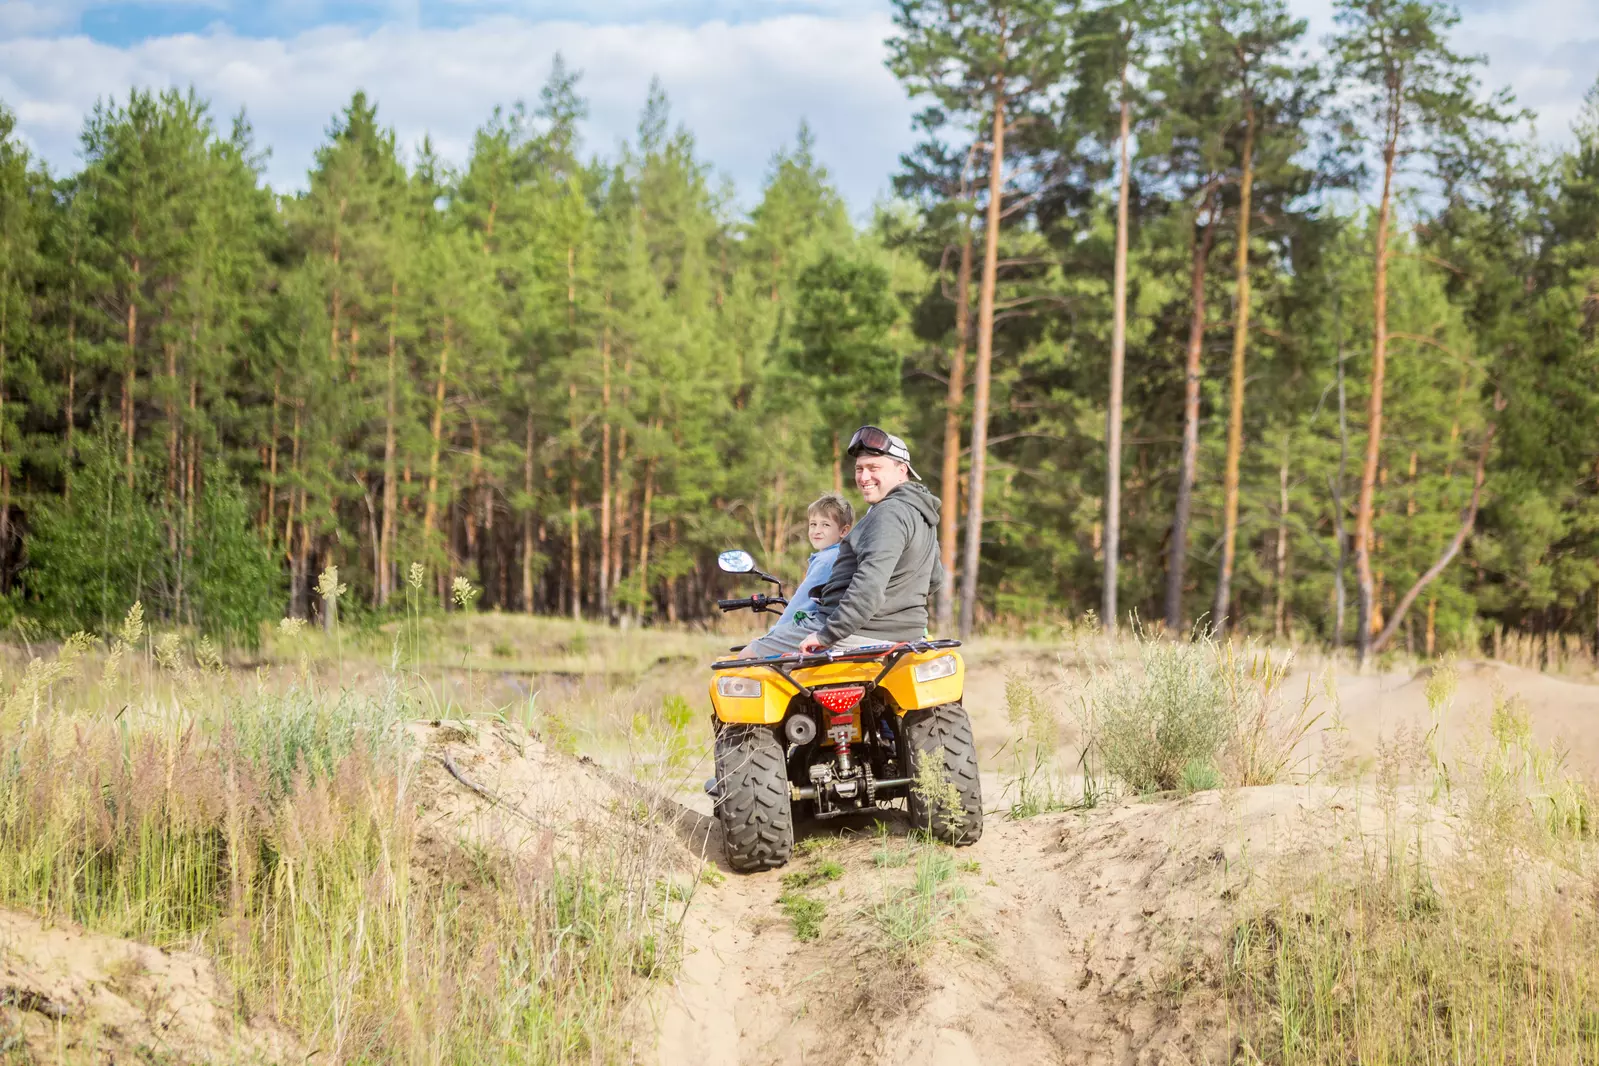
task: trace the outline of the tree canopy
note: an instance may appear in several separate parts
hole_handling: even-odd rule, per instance
[[[849,477],[838,444],[867,419],[906,436],[922,472],[944,470],[946,559],[973,573],[976,622],[1028,622],[1117,602],[1121,616],[1203,625],[1220,604],[1231,628],[1371,647],[1478,649],[1495,627],[1599,636],[1599,88],[1559,154],[1524,146],[1510,98],[1482,90],[1477,62],[1451,50],[1452,12],[1422,0],[1343,2],[1324,65],[1278,0],[900,3],[888,63],[920,105],[921,143],[893,178],[898,195],[852,221],[804,125],[777,154],[750,211],[741,211],[657,86],[644,101],[636,134],[607,158],[586,151],[581,75],[558,62],[534,104],[513,102],[486,117],[462,168],[396,138],[377,102],[358,92],[330,123],[302,193],[269,190],[248,120],[221,121],[192,93],[140,91],[98,104],[84,122],[81,170],[49,175],[0,110],[0,622],[28,617],[60,630],[105,625],[138,597],[154,615],[247,639],[270,616],[317,614],[316,574],[336,564],[358,609],[389,610],[415,561],[442,605],[456,576],[482,586],[477,608],[661,621],[704,618],[717,590],[716,552],[739,545],[791,578],[803,564],[805,504]],[[1125,279],[1114,287],[1119,208],[1125,210]],[[1126,369],[1113,397],[1113,348]],[[1107,514],[1107,474],[1121,494]]]

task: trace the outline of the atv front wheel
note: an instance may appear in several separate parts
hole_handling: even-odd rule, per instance
[[[729,863],[736,872],[749,872],[780,867],[789,861],[794,841],[793,816],[783,748],[770,728],[761,725],[725,725],[716,737],[715,756],[718,790],[716,809],[723,829],[724,849]]]
[[[960,702],[909,712],[904,718],[910,775],[919,782],[924,782],[929,762],[941,768],[946,796],[925,795],[923,784],[913,783],[908,798],[908,811],[914,828],[928,830],[941,842],[958,846],[971,845],[980,838],[983,826],[983,809],[976,747],[969,719]]]

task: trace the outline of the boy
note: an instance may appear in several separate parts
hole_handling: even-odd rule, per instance
[[[808,537],[815,552],[810,558],[804,578],[788,599],[790,603],[768,635],[783,627],[795,627],[809,632],[821,627],[813,592],[829,579],[839,551],[839,545],[854,523],[853,507],[839,494],[827,493],[815,500],[808,508]]]

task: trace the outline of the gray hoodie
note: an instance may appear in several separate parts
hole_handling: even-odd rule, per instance
[[[928,623],[927,598],[941,588],[944,580],[937,530],[941,503],[922,483],[912,480],[894,488],[859,521],[842,541],[830,578],[814,591],[819,614],[825,621],[818,638],[828,646],[849,636],[890,641],[918,640],[925,636]]]

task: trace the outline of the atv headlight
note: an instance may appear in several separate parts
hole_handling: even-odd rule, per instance
[[[737,676],[722,676],[717,679],[717,690],[719,695],[730,698],[760,698],[762,694],[762,681],[755,679]]]
[[[952,676],[957,672],[957,661],[955,656],[946,654],[914,667],[912,672],[915,681],[919,683],[925,683]]]

